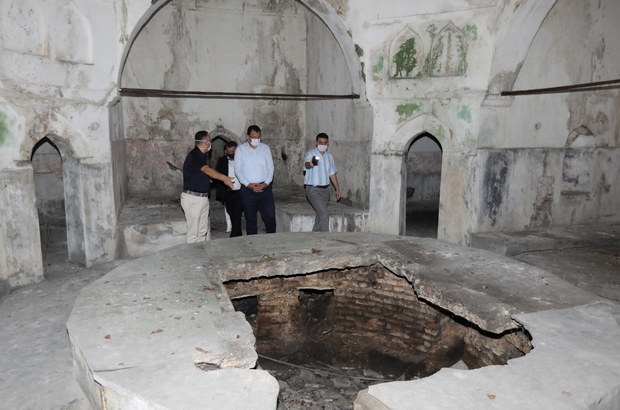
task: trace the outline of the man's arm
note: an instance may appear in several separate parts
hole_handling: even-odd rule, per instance
[[[243,185],[247,187],[248,185],[248,181],[244,173],[244,166],[245,162],[243,156],[243,146],[239,146],[235,154],[235,175],[238,181]]]
[[[330,179],[336,191],[336,197],[337,201],[339,201],[341,197],[341,194],[339,186],[338,181],[336,174],[332,174],[331,176],[330,174]]]
[[[312,162],[312,157],[313,159],[312,152],[313,151],[306,152],[304,165],[304,170],[308,170],[314,168],[314,164]]]
[[[201,171],[210,177],[221,181],[225,183],[229,188],[234,189],[233,181],[235,179],[222,174],[218,172],[212,168],[207,165],[206,165],[201,168]]]
[[[270,148],[266,146],[267,150],[266,151],[266,156],[267,174],[265,182],[265,188],[273,181],[274,171],[274,166],[273,159],[272,157]]]

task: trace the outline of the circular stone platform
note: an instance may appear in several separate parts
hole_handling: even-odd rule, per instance
[[[617,399],[620,374],[620,333],[617,326],[618,308],[539,269],[489,252],[428,239],[355,233],[347,234],[300,233],[264,235],[219,240],[193,245],[184,244],[124,264],[82,290],[67,324],[78,382],[95,409],[277,409],[278,382],[265,371],[254,369],[257,357],[254,336],[242,313],[235,312],[222,282],[260,277],[287,276],[378,264],[410,282],[418,298],[449,312],[485,332],[498,335],[524,325],[533,338],[534,350],[524,357],[511,360],[507,366],[492,366],[470,371],[445,369],[426,379],[381,384],[359,394],[355,409],[478,409],[500,404],[499,409],[545,408],[564,409],[585,408],[596,401]],[[450,384],[450,394],[443,395]]]

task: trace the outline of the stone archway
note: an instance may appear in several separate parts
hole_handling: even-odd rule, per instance
[[[233,141],[240,145],[246,140],[238,136],[227,129],[221,126],[217,126],[216,128],[209,132],[212,142],[212,149],[210,153],[209,165],[215,169],[218,160],[223,154],[224,150],[224,146],[228,141]]]
[[[410,120],[397,131],[384,152],[377,152],[372,154],[371,192],[370,204],[371,224],[371,232],[405,235],[406,229],[406,210],[405,206],[406,196],[406,180],[404,176],[406,172],[405,155],[412,142],[418,137],[425,133],[433,135],[440,143],[444,155],[453,155],[461,150],[460,146],[453,132],[448,126],[429,114],[423,114]],[[440,197],[440,205],[439,228],[441,230],[442,213],[447,211],[442,205],[442,197]],[[446,174],[442,165],[442,184]]]
[[[27,164],[33,174],[32,182],[34,179],[34,171],[30,162],[34,150],[38,142],[46,138],[53,143],[60,153],[63,163],[62,167],[66,217],[68,257],[70,261],[88,266],[87,243],[85,228],[87,224],[85,213],[85,200],[82,189],[81,161],[93,157],[93,148],[83,133],[68,120],[51,110],[41,115],[27,125],[17,137],[12,159],[19,164]],[[34,184],[23,188],[35,192]]]
[[[558,0],[543,0],[524,2],[520,0],[503,0],[498,8],[499,12],[496,19],[497,31],[494,42],[493,57],[489,79],[488,94],[497,95],[504,91],[512,91],[515,82],[532,43],[543,21]]]
[[[405,177],[406,191],[405,206],[406,236],[437,238],[439,201],[441,177],[442,154],[442,147],[438,140],[430,133],[423,133],[412,140],[404,157],[406,170]]]
[[[340,169],[347,203],[361,208],[368,205],[368,152],[372,138],[372,110],[365,98],[365,83],[362,76],[362,63],[344,23],[329,3],[321,0],[303,0],[274,4],[265,0],[255,4],[251,10],[244,8],[242,1],[230,2],[222,11],[214,3],[200,1],[200,7],[192,7],[193,2],[174,2],[160,0],[149,8],[133,30],[123,54],[117,80],[125,117],[133,122],[125,126],[125,137],[128,157],[155,139],[157,146],[173,146],[170,156],[180,157],[181,147],[197,129],[213,129],[215,125],[222,124],[238,133],[253,122],[261,127],[276,161],[275,184],[282,187],[302,185],[297,160],[314,135],[326,129],[336,136],[332,149],[341,151],[343,157],[351,152],[363,161],[361,173],[345,166]],[[130,175],[128,189],[129,194],[143,191],[142,164],[137,163]],[[163,170],[147,170],[151,182],[167,177]],[[318,61],[329,62],[329,67],[319,67]],[[162,36],[171,40],[159,46]],[[346,119],[336,113],[346,111]],[[323,75],[320,70],[327,70],[331,75]],[[230,30],[234,25],[244,30]],[[346,136],[356,134],[356,141]]]
[[[360,95],[360,101],[366,101],[365,82],[362,73],[362,69],[360,60],[355,49],[355,45],[352,40],[344,23],[330,4],[324,0],[297,0],[320,18],[323,23],[328,27],[342,51],[350,74],[354,92]],[[128,40],[120,62],[117,82],[119,89],[123,89],[123,73],[132,48],[136,40],[142,31],[153,17],[172,0],[160,0],[153,3],[135,26]]]

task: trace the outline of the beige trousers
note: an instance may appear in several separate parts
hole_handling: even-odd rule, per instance
[[[211,240],[210,223],[209,217],[210,209],[209,196],[200,197],[182,193],[181,196],[181,205],[184,211],[187,222],[187,230],[186,243],[193,243]]]

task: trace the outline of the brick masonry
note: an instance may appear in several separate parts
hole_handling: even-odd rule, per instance
[[[361,351],[376,352],[409,363],[416,363],[430,374],[461,359],[471,368],[494,364],[505,364],[508,359],[521,356],[530,350],[529,338],[521,332],[500,336],[483,334],[462,320],[455,320],[449,312],[444,312],[418,299],[411,285],[405,278],[398,276],[379,264],[348,269],[334,269],[304,275],[264,278],[241,281],[232,281],[225,284],[232,300],[247,297],[257,297],[258,317],[253,323],[259,353],[282,357],[290,354],[309,344],[319,349],[335,349],[334,355]]]

